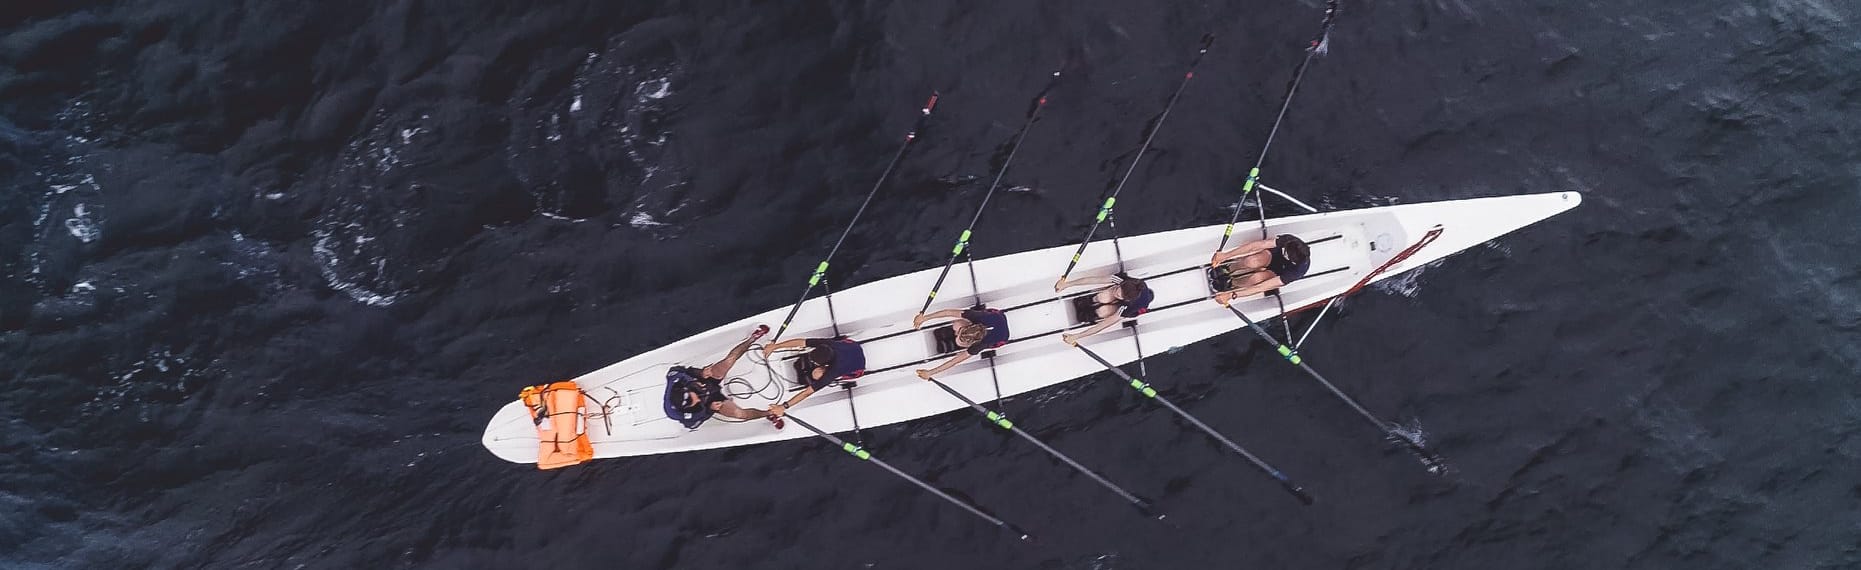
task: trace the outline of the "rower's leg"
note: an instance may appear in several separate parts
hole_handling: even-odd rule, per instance
[[[756,339],[755,337],[744,340],[734,347],[725,358],[703,369],[704,376],[708,378],[723,379],[728,378],[729,371],[748,351]]]
[[[747,420],[763,418],[769,414],[765,410],[747,409],[738,406],[732,401],[726,401],[713,404],[713,410],[720,414],[737,419]]]
[[[1261,251],[1241,258],[1238,264],[1238,268],[1243,269],[1263,269],[1272,261],[1272,253],[1265,251]]]
[[[1261,272],[1255,275],[1261,276],[1257,279],[1249,279],[1250,283],[1229,293],[1230,300],[1244,298],[1282,287],[1284,283],[1277,276],[1273,276],[1267,272]]]
[[[1217,302],[1225,306],[1235,300],[1274,288],[1270,286],[1263,286],[1270,282],[1275,283],[1279,282],[1277,277],[1266,271],[1255,271],[1255,272],[1233,278],[1230,283],[1231,289],[1216,294],[1214,298]]]

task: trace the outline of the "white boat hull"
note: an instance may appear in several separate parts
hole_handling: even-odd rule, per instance
[[[1308,307],[1349,291],[1367,276],[1374,282],[1414,269],[1575,207],[1582,199],[1575,191],[1522,196],[1485,198],[1331,212],[1267,220],[1271,234],[1292,233],[1314,243],[1309,274],[1281,291],[1287,310]],[[1007,311],[1012,342],[997,350],[992,376],[989,361],[976,357],[940,375],[939,379],[978,402],[994,399],[996,378],[1003,396],[1018,395],[1104,370],[1101,366],[1059,340],[1059,331],[1081,326],[1073,317],[1071,304],[1055,296],[1051,286],[1074,252],[1074,245],[975,260],[975,292],[966,266],[954,267],[933,309],[966,307],[978,300]],[[605,458],[691,451],[795,439],[813,435],[799,426],[777,431],[766,421],[732,423],[720,415],[692,431],[662,414],[665,371],[672,365],[703,367],[719,359],[757,323],[778,326],[790,307],[780,306],[574,378],[594,400],[612,407],[608,418],[589,422],[596,457]],[[911,319],[939,272],[934,268],[834,292],[831,309],[842,333],[862,341],[869,362],[855,392],[860,426],[873,428],[964,408],[964,404],[914,375],[914,369],[931,367],[949,355],[937,354],[931,326],[911,332]],[[1229,332],[1245,325],[1213,301],[1204,268],[1225,227],[1216,225],[1120,238],[1126,272],[1147,279],[1156,296],[1150,312],[1137,319],[1135,342],[1131,328],[1114,328],[1082,342],[1117,365],[1137,360],[1140,341],[1146,356]],[[534,464],[539,450],[535,429],[524,406],[514,400],[495,414],[482,437],[485,447],[503,460]],[[739,394],[736,404],[758,409],[789,395],[794,368],[779,356],[769,367],[753,352],[730,371],[738,391],[766,387],[761,393]],[[828,432],[851,431],[854,425],[845,390],[828,387],[789,411]],[[833,336],[827,299],[816,297],[805,302],[784,338]],[[1073,276],[1109,274],[1119,268],[1111,243],[1095,242],[1082,258]],[[1234,304],[1251,318],[1265,322],[1280,310],[1275,299],[1257,297]],[[1381,273],[1370,274],[1439,226],[1437,238]],[[1229,245],[1259,236],[1257,221],[1238,226]]]

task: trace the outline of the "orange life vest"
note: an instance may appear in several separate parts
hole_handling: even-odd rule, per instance
[[[594,454],[587,432],[587,408],[583,394],[574,381],[562,381],[548,384],[526,387],[520,394],[520,398],[529,409],[537,429],[540,446],[537,464],[539,469],[548,470],[580,464],[593,458]]]

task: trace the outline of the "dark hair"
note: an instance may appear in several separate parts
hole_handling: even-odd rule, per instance
[[[1309,246],[1302,240],[1289,234],[1278,236],[1277,245],[1281,250],[1282,255],[1288,262],[1296,264],[1301,263],[1309,259]]]
[[[1122,298],[1126,300],[1134,300],[1138,298],[1146,288],[1145,282],[1141,279],[1133,277],[1126,277],[1119,284],[1120,293]]]
[[[808,354],[808,359],[816,366],[823,367],[831,365],[835,359],[835,354],[831,347],[824,345],[820,345],[812,349]]]

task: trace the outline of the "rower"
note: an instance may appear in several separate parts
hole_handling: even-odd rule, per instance
[[[1062,339],[1066,344],[1076,346],[1079,340],[1098,333],[1126,319],[1135,318],[1146,312],[1156,296],[1143,280],[1120,272],[1101,277],[1084,277],[1072,280],[1062,277],[1055,284],[1056,293],[1070,287],[1082,285],[1111,285],[1099,291],[1092,297],[1093,311],[1098,319],[1095,325],[1076,334],[1063,334]]]
[[[766,411],[740,408],[723,393],[722,383],[736,363],[748,352],[754,342],[769,332],[768,325],[758,325],[747,338],[732,348],[724,358],[702,369],[682,366],[673,366],[668,370],[664,409],[669,418],[679,422],[689,429],[696,429],[716,413],[741,420],[769,417]],[[780,418],[771,417],[779,429],[782,424]]]
[[[1280,288],[1305,276],[1310,267],[1310,250],[1308,244],[1295,235],[1283,234],[1272,240],[1265,239],[1245,242],[1228,251],[1216,253],[1212,258],[1208,272],[1212,289],[1217,291],[1213,300],[1226,307],[1232,300]]]
[[[1005,345],[1010,337],[1006,316],[1002,311],[979,304],[968,309],[946,309],[927,314],[921,313],[913,318],[914,328],[922,328],[925,322],[930,319],[953,318],[954,339],[957,346],[964,349],[933,369],[920,369],[915,371],[919,378],[929,379],[987,350]]]
[[[804,388],[784,402],[769,405],[767,413],[774,420],[779,420],[789,408],[798,404],[820,389],[839,383],[851,385],[849,381],[865,374],[865,356],[857,341],[846,336],[832,338],[817,338],[793,339],[763,347],[763,354],[766,359],[776,350],[807,348],[811,349],[796,361],[798,379]]]

